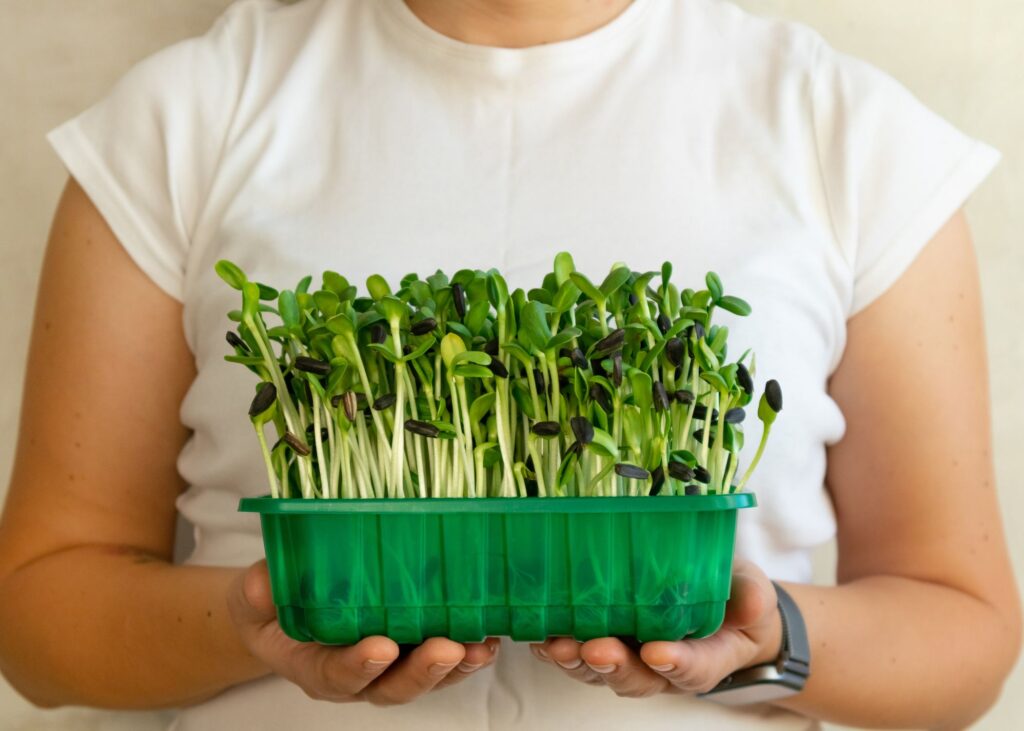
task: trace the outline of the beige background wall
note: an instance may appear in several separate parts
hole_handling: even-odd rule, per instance
[[[995,145],[1006,154],[1002,165],[969,206],[983,275],[993,390],[997,461],[1006,522],[1019,575],[1024,567],[1024,495],[1015,478],[1024,473],[1024,422],[1019,415],[1024,403],[1024,328],[1020,327],[1019,279],[1024,273],[1024,136],[1024,2],[1013,0],[737,0],[752,11],[789,16],[817,27],[835,46],[867,58],[896,76],[930,105],[970,133]],[[230,0],[0,0],[0,268],[0,374],[0,433],[9,436],[0,442],[0,493],[10,472],[20,401],[20,390],[35,290],[48,223],[65,174],[43,140],[44,133],[97,99],[130,64],[165,44],[203,31]],[[122,729],[136,731],[163,727],[159,715],[111,714],[72,710],[44,713],[33,710],[0,681],[0,729]],[[1024,727],[1024,671],[1019,666],[1000,703],[978,727],[987,731],[1013,731]]]

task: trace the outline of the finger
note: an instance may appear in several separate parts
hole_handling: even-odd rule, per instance
[[[447,638],[429,638],[411,653],[398,662],[386,673],[364,691],[363,698],[376,705],[392,705],[406,703],[420,696],[433,688],[452,672],[465,657],[466,651],[462,645]]]
[[[312,699],[340,702],[358,700],[365,689],[394,664],[399,654],[397,644],[384,636],[373,636],[347,647],[332,647],[309,643],[299,643],[287,657],[276,669],[278,673],[299,685]]]
[[[455,669],[434,687],[441,688],[456,684],[462,681],[496,662],[500,646],[500,638],[492,637],[481,643],[465,643],[465,656]]]
[[[568,676],[585,683],[599,685],[604,683],[603,677],[585,664],[580,654],[581,643],[572,638],[566,637],[555,637],[547,640],[542,646],[544,651],[552,661]]]
[[[641,659],[653,670],[662,676],[676,688],[686,692],[705,692],[716,686],[720,681],[736,669],[748,664],[757,652],[757,644],[741,632],[734,630],[722,630],[712,636],[700,639],[677,642],[648,642],[641,649]]]
[[[728,602],[723,627],[743,629],[761,624],[775,611],[777,600],[775,589],[766,575],[755,565],[748,561],[737,560],[734,569],[730,598]]]
[[[664,691],[670,684],[665,678],[650,668],[618,638],[608,637],[587,641],[581,646],[580,655],[589,668],[602,676],[605,683],[613,692],[622,697],[637,698],[648,697]]]

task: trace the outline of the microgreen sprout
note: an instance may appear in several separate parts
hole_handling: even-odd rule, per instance
[[[636,272],[618,263],[598,285],[576,270],[570,254],[560,253],[539,288],[511,291],[498,270],[461,270],[450,276],[439,271],[423,279],[410,273],[394,288],[378,274],[367,279],[365,295],[338,272],[324,271],[319,289],[311,292],[312,277],[304,277],[294,289],[279,290],[250,280],[238,266],[224,259],[215,265],[218,275],[242,294],[242,308],[227,315],[238,326],[225,335],[232,352],[224,359],[246,366],[260,381],[248,414],[257,433],[273,497],[348,498],[676,495],[725,494],[743,489],[762,456],[770,429],[783,404],[778,382],[767,382],[756,412],[764,428],[755,455],[739,482],[735,483],[747,406],[754,397],[753,359],[747,351],[736,362],[728,362],[728,327],[711,322],[717,309],[743,318],[752,310],[744,300],[726,293],[718,274],[707,273],[704,290],[678,289],[668,262],[657,272]],[[268,448],[263,428],[273,423],[278,439]]]

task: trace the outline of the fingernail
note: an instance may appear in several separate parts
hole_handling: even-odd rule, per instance
[[[370,671],[376,671],[381,669],[391,664],[391,661],[375,660],[368,660],[364,662],[364,668]]]
[[[557,661],[557,664],[563,668],[571,670],[578,668],[582,664],[582,660],[579,658],[574,658],[576,659],[565,661]]]
[[[482,667],[482,664],[476,664],[463,662],[458,665],[458,670],[465,673],[469,673],[477,670]]]
[[[651,665],[650,667],[654,670],[660,672],[668,672],[675,670],[676,666],[673,664],[665,664],[663,665]]]
[[[438,676],[443,676],[448,674],[452,669],[456,667],[457,663],[435,663],[428,668],[429,675]]]
[[[616,670],[616,665],[612,664],[606,665],[593,665],[588,663],[588,667],[592,670],[598,673],[603,674],[607,674],[611,673]]]

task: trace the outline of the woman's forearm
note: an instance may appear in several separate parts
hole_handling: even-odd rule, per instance
[[[967,726],[991,706],[1019,652],[1020,639],[1015,629],[993,606],[947,586],[895,576],[873,576],[834,587],[782,584],[795,598],[806,621],[811,645],[812,675],[804,691],[777,704],[823,720],[859,727],[958,729]]]
[[[241,569],[174,566],[147,554],[113,547],[83,546],[44,556],[8,575],[0,584],[0,668],[11,684],[31,701],[40,706],[79,705],[126,709],[142,709],[185,705],[203,700],[233,685],[265,675],[267,670],[244,649],[229,618],[225,601],[227,587]]]

